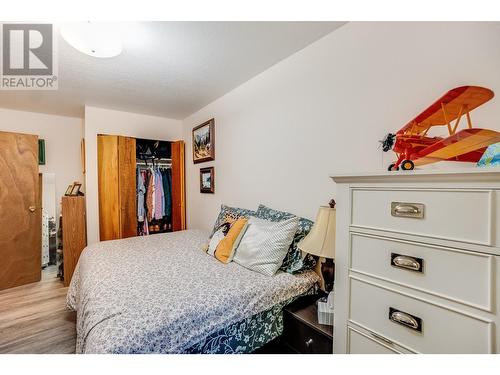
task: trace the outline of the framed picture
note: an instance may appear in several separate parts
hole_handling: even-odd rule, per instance
[[[192,129],[192,133],[193,155],[193,161],[195,164],[198,163],[215,160],[215,119],[211,119],[196,127]]]
[[[39,155],[39,159],[38,164],[40,165],[44,165],[46,164],[45,147],[45,140],[43,139],[39,139],[38,142]]]
[[[79,195],[82,184],[80,183],[76,183],[76,181],[73,185],[72,190],[70,195],[73,196],[77,196]]]
[[[65,193],[65,196],[70,196],[72,192],[73,188],[73,184],[69,185]]]
[[[201,168],[200,171],[200,193],[214,193],[215,191],[215,182],[214,167],[210,167],[206,168]]]

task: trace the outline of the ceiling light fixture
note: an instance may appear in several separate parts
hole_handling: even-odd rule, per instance
[[[101,58],[110,58],[120,55],[122,51],[122,42],[118,23],[90,22],[79,22],[77,23],[69,23],[60,25],[60,31],[64,40],[74,48],[79,51],[90,56]]]

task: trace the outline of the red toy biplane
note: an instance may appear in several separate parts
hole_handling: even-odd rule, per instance
[[[470,116],[471,111],[493,98],[494,94],[490,89],[474,86],[462,86],[449,91],[395,134],[389,133],[382,142],[384,153],[392,149],[397,154],[397,160],[388,167],[389,171],[402,169],[410,170],[417,166],[423,165],[445,160],[452,161],[477,162],[489,145],[500,142],[500,133],[492,130],[473,128]],[[445,138],[439,137],[427,137],[428,130],[437,126],[447,126],[449,136]],[[462,116],[466,116],[467,128],[457,131]]]

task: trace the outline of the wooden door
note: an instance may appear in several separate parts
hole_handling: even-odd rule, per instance
[[[171,143],[172,173],[172,227],[173,231],[186,230],[185,198],[185,146],[183,141],[176,141]]]
[[[136,138],[118,136],[118,156],[119,160],[118,164],[119,172],[119,193],[120,215],[120,238],[124,238],[137,236],[137,214],[136,171]]]
[[[110,135],[98,135],[98,188],[99,210],[99,226],[100,240],[103,241],[121,238],[120,221],[119,184],[118,151],[118,137]]]
[[[99,228],[101,241],[124,238],[137,235],[136,183],[136,142],[134,138],[110,135],[98,135],[98,184],[99,206]]]
[[[34,135],[0,132],[0,268],[0,290],[39,281],[41,277],[41,199],[38,195],[39,188],[38,155],[38,137]]]

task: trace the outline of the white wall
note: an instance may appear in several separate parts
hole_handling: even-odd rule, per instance
[[[445,92],[453,87],[469,84],[485,86],[500,94],[500,23],[349,23],[242,85],[184,120],[184,136],[187,148],[187,185],[188,227],[207,229],[212,226],[221,203],[254,209],[261,203],[314,219],[318,207],[335,195],[335,186],[328,176],[334,173],[385,170],[391,158],[387,153],[384,160],[377,142],[388,132],[396,131]],[[191,149],[191,128],[213,117],[216,122],[216,161],[193,165]],[[473,122],[484,127],[500,129],[500,100],[496,98],[472,113]],[[215,195],[199,194],[199,167],[215,166]]]
[[[178,120],[174,120],[166,118],[126,112],[118,111],[86,106],[85,109],[85,127],[86,169],[86,188],[87,220],[88,243],[91,244],[99,241],[98,191],[97,150],[97,134],[119,135],[139,138],[159,140],[177,140],[182,139],[182,122]]]
[[[83,137],[83,120],[78,118],[50,115],[45,114],[5,109],[0,109],[0,130],[5,131],[38,135],[39,139],[45,139],[46,164],[38,166],[41,173],[52,173],[55,175],[56,195],[56,206],[57,224],[60,211],[61,198],[64,194],[68,186],[75,181],[83,181],[81,157],[81,141]]]

